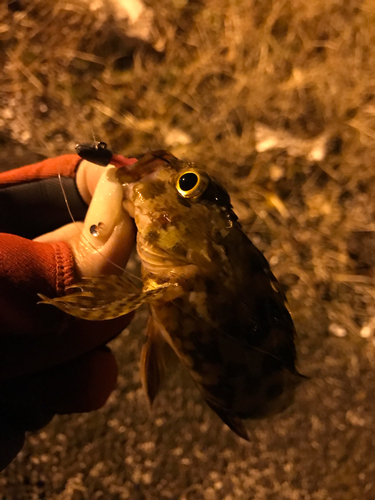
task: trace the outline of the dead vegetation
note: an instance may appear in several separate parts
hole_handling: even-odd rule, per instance
[[[287,288],[292,310],[303,336],[309,334],[306,324],[317,323],[321,337],[338,325],[355,338],[375,314],[373,276],[375,172],[374,168],[375,116],[374,92],[375,60],[374,4],[370,1],[274,0],[243,2],[234,0],[208,1],[150,1],[147,6],[154,15],[149,40],[140,41],[129,35],[127,23],[104,9],[90,12],[86,4],[74,1],[10,0],[0,5],[0,94],[2,135],[27,146],[30,151],[49,156],[73,151],[74,143],[96,138],[107,142],[114,151],[129,154],[160,148],[170,149],[175,155],[199,162],[224,180],[231,193],[236,210],[253,240],[267,255],[275,272]]]

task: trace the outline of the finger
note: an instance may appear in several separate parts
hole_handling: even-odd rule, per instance
[[[109,321],[97,322],[72,319],[69,330],[62,332],[29,336],[18,336],[9,338],[3,348],[4,355],[0,364],[0,383],[13,378],[37,372],[71,360],[107,343],[123,331],[130,322],[134,315],[132,313]]]
[[[90,162],[86,160],[82,160],[79,165],[76,176],[76,184],[81,196],[88,205],[90,204],[92,198],[98,182],[106,168],[95,164]]]
[[[72,247],[74,258],[79,276],[83,276],[87,277],[108,274],[121,274],[125,269],[135,243],[135,229],[133,221],[124,213],[124,218],[118,222],[105,237],[99,244],[91,244],[92,238],[86,238],[87,230],[81,233],[78,241],[72,243]]]
[[[93,276],[103,274],[118,274],[123,271],[133,249],[135,241],[135,228],[133,220],[123,208],[123,190],[115,175],[115,166],[104,169],[100,167],[102,174],[96,188],[95,193],[87,213],[84,223],[76,222],[62,227],[54,231],[38,237],[35,241],[44,242],[65,241],[69,243],[72,249],[78,276]]]
[[[104,405],[116,385],[117,373],[118,373],[116,360],[109,348],[102,347],[57,366],[36,373],[30,376],[24,377],[8,382],[6,386],[7,401],[12,400],[12,407],[13,421],[16,421],[19,427],[29,430],[45,425],[54,413],[63,414],[67,413],[86,412],[98,409]],[[44,415],[49,417],[45,420],[36,418]]]
[[[38,373],[30,377],[14,380],[8,383],[5,391],[11,402],[8,412],[6,412],[3,394],[0,416],[0,471],[4,469],[16,456],[24,444],[25,430],[36,430],[46,425],[51,419],[54,413],[62,414],[93,411],[103,406],[116,385],[117,373],[117,364],[114,356],[108,348],[102,348],[86,354],[72,361]]]
[[[48,243],[62,241],[71,241],[79,238],[82,231],[84,225],[83,222],[74,222],[61,227],[53,231],[44,234],[34,239],[34,241]]]
[[[109,348],[102,348],[86,354],[69,362],[51,369],[40,375],[37,380],[41,394],[40,403],[42,407],[55,413],[61,414],[92,411],[101,408],[106,402],[116,385],[118,370],[116,360]]]
[[[123,208],[123,190],[115,175],[116,167],[108,167],[102,175],[97,185],[93,198],[86,216],[83,229],[79,239],[71,242],[74,256],[80,276],[89,276],[112,273],[119,273],[119,267],[122,268],[126,265],[135,242],[135,229],[133,221]]]

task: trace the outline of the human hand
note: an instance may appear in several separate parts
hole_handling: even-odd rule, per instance
[[[49,233],[36,237],[34,241],[45,242],[64,241],[68,242],[72,249],[76,268],[77,276],[82,277],[95,276],[105,274],[119,274],[126,265],[133,247],[135,239],[134,223],[128,214],[124,211],[122,206],[123,194],[122,188],[115,176],[115,167],[102,167],[82,159],[77,172],[76,181],[77,187],[83,199],[89,206],[84,222],[72,222]],[[93,235],[89,228],[97,227],[98,236]]]
[[[126,327],[130,320],[130,316],[102,323],[78,320],[68,317],[59,311],[47,311],[47,306],[39,305],[43,310],[43,316],[48,319],[48,325],[43,325],[42,331],[30,328],[26,335],[6,335],[0,339],[2,362],[0,372],[0,469],[8,464],[22,447],[25,430],[34,430],[46,424],[55,413],[68,413],[90,411],[102,406],[115,386],[117,373],[116,361],[109,349],[103,346]],[[106,169],[82,160],[77,172],[76,181],[79,192],[89,206],[85,221],[68,224],[36,238],[34,245],[52,245],[62,241],[68,243],[72,251],[76,277],[119,273],[126,264],[135,241],[134,223],[122,208],[122,189],[114,177],[114,170],[110,167]],[[97,237],[90,230],[93,225],[100,226]],[[36,291],[48,294],[42,288]]]

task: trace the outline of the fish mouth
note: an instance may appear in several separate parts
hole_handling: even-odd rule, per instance
[[[167,165],[176,170],[181,169],[181,162],[170,153],[164,150],[157,150],[149,153],[142,157],[135,163],[128,165],[121,166],[117,171],[117,177],[120,183],[124,184],[141,180],[142,178],[158,169],[161,166]]]
[[[137,252],[145,269],[150,272],[159,274],[165,271],[169,272],[173,271],[177,271],[189,265],[186,261],[179,259],[173,255],[157,247],[150,245],[139,232],[137,235]]]

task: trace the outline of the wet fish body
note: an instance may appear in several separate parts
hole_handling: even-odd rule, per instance
[[[151,404],[156,396],[163,378],[165,365],[162,344],[167,342],[187,369],[209,405],[231,429],[243,438],[249,439],[242,419],[263,417],[281,411],[292,402],[295,388],[302,378],[296,370],[295,329],[286,305],[286,299],[265,258],[244,233],[232,209],[229,196],[221,184],[193,164],[180,161],[165,151],[151,152],[133,165],[118,170],[118,177],[124,188],[124,204],[137,225],[137,250],[142,263],[143,290],[136,290],[126,277],[111,276],[86,279],[74,287],[71,294],[54,299],[44,300],[75,316],[93,320],[108,319],[125,314],[148,301],[151,312],[147,328],[147,340],[142,350],[141,369],[143,383]]]

